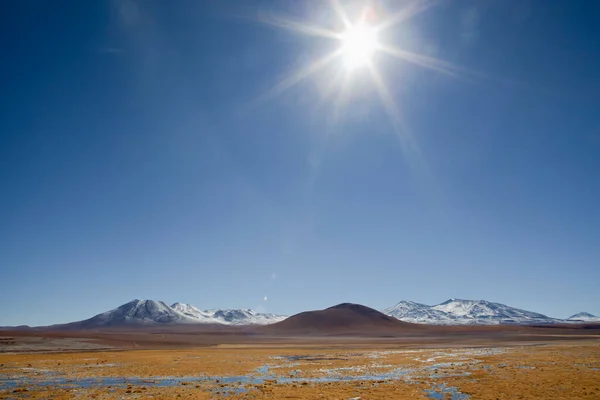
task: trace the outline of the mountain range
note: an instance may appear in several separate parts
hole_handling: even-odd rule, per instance
[[[285,317],[272,314],[260,313],[247,309],[201,310],[191,305],[183,303],[175,303],[170,306],[161,301],[147,300],[140,300],[136,299],[111,310],[97,315],[89,319],[68,324],[69,328],[88,329],[105,327],[162,325],[202,324],[223,325],[261,325],[282,321]]]
[[[62,325],[52,326],[57,328],[62,327],[73,329],[91,329],[107,327],[138,326],[190,325],[197,324],[217,326],[248,325],[266,325],[288,320],[288,324],[301,324],[302,319],[267,313],[262,313],[249,309],[220,309],[202,310],[192,305],[176,302],[170,306],[161,301],[137,299],[85,320]],[[439,304],[431,306],[410,301],[404,301],[380,311],[394,321],[434,325],[490,325],[513,324],[528,325],[543,324],[600,322],[600,318],[585,312],[578,313],[566,319],[559,319],[493,302],[482,300],[466,300],[453,298]],[[345,321],[352,315],[356,315],[356,309],[346,305],[351,303],[343,303],[342,305],[323,310],[317,320],[328,318],[334,308],[336,316],[344,315]],[[370,315],[365,309],[373,310],[367,307],[361,306],[361,316]],[[302,312],[293,317],[303,316]]]
[[[407,322],[441,325],[453,325],[476,324],[485,325],[508,324],[541,324],[564,323],[565,320],[549,317],[545,315],[508,306],[503,304],[481,300],[466,300],[453,298],[439,304],[432,306],[410,301],[402,301],[391,307],[384,309],[383,312],[400,320]]]

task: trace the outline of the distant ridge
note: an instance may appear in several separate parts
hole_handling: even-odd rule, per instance
[[[345,327],[355,330],[365,330],[368,326],[386,329],[399,322],[408,323],[404,328],[412,324],[427,325],[520,325],[600,323],[600,317],[586,312],[577,313],[566,319],[560,319],[486,300],[468,300],[452,298],[444,302],[433,306],[405,300],[385,309],[380,312],[362,305],[350,303],[344,303],[322,310],[304,312],[295,315],[285,324],[277,324],[274,330],[282,329],[340,331]],[[176,302],[169,306],[161,301],[135,299],[114,309],[99,314],[85,320],[43,327],[13,326],[5,326],[0,329],[34,330],[47,328],[58,329],[84,329],[180,325],[200,325],[221,329],[226,326],[242,326],[271,325],[286,320],[286,316],[257,312],[251,309],[219,309],[203,310],[189,304]]]
[[[586,312],[581,312],[576,314],[575,314],[566,319],[569,321],[578,322],[600,322],[600,317],[594,315]]]
[[[407,301],[402,301],[391,307],[384,309],[384,313],[403,321],[415,323],[441,325],[468,325],[472,324],[487,325],[512,324],[543,324],[564,323],[565,320],[549,317],[545,315],[512,307],[499,303],[491,302],[484,300],[468,300],[452,298],[442,303],[433,306]]]

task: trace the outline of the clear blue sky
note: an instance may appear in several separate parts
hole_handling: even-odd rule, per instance
[[[336,43],[256,22],[262,17],[277,15],[330,28],[332,14],[326,2],[171,1],[63,1],[5,0],[0,7],[0,272],[0,325],[61,323],[86,318],[136,298],[187,302],[204,309],[249,307],[285,315],[349,301],[382,309],[404,299],[433,304],[451,297],[492,300],[562,318],[583,310],[600,316],[600,3],[592,0],[445,1],[386,31],[385,42],[472,70],[452,77],[378,52],[373,58],[390,95],[399,108],[422,155],[406,150],[366,70],[354,71],[352,96],[335,119],[335,96],[323,97],[329,83],[346,68],[340,62],[284,91],[271,91],[286,75],[328,52]],[[395,13],[403,2],[376,3],[378,19]]]

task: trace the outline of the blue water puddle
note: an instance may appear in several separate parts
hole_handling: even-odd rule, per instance
[[[124,378],[93,378],[71,379],[60,378],[40,379],[0,379],[0,390],[10,390],[23,387],[40,387],[81,389],[96,388],[127,388],[133,386],[144,387],[174,387],[179,385],[208,383],[215,386],[210,388],[212,393],[220,397],[227,397],[233,395],[247,393],[251,390],[247,385],[259,385],[269,381],[278,384],[288,384],[344,382],[371,382],[375,385],[384,382],[402,379],[412,371],[398,370],[384,374],[374,374],[354,376],[327,376],[314,378],[286,377],[280,377],[268,374],[268,366],[259,369],[267,374],[260,376],[251,376],[205,377],[206,376],[186,377]],[[448,399],[447,394],[451,394],[451,399],[456,400],[468,399],[470,397],[461,393],[455,388],[440,384],[425,392],[431,399]],[[432,373],[431,378],[455,376],[459,374],[438,376]]]
[[[458,373],[436,373],[429,375],[429,377],[435,379],[451,377],[456,377],[467,376],[471,375],[471,372],[462,372]]]
[[[445,362],[447,363],[439,363],[429,366],[425,367],[428,369],[431,369],[448,368],[455,366],[463,365],[464,363],[461,362],[457,363],[449,362]]]
[[[268,376],[269,374],[269,368],[270,368],[268,364],[266,365],[265,365],[256,369],[256,371],[257,373],[262,375],[263,376]]]
[[[85,388],[100,387],[126,387],[132,385],[143,386],[166,387],[180,385],[183,383],[199,382],[204,379],[201,377],[165,377],[143,378],[132,377],[126,378],[102,377],[104,378],[89,378],[69,379],[65,378],[35,379],[24,378],[12,379],[0,379],[0,389],[7,389],[25,386],[43,387],[52,386]],[[225,378],[218,378],[227,383],[227,381],[236,382],[238,378],[246,378],[244,377],[223,377]]]
[[[16,378],[11,376],[0,375],[0,390],[10,390],[26,387],[30,389],[47,387],[56,388],[86,389],[91,388],[127,388],[132,386],[161,387],[173,387],[181,385],[196,385],[207,384],[211,386],[202,385],[204,390],[209,389],[216,395],[223,397],[236,394],[246,393],[251,390],[250,385],[259,385],[269,382],[280,384],[325,383],[344,382],[371,382],[375,385],[380,383],[401,380],[410,383],[415,374],[420,375],[424,369],[416,369],[400,368],[384,373],[365,373],[357,375],[347,375],[351,371],[357,373],[358,369],[346,368],[323,370],[327,375],[320,377],[301,377],[295,370],[288,377],[273,374],[273,366],[265,365],[255,370],[255,373],[243,376],[212,376],[160,377],[145,378],[135,377],[111,377],[70,379],[49,374],[44,374],[33,377],[29,376]],[[451,393],[453,399],[461,400],[469,397],[452,388],[441,385],[437,385],[427,392],[433,399],[446,397],[436,397],[440,393]],[[434,379],[448,377],[469,375],[470,372],[453,373],[453,371],[441,372],[433,372],[431,368],[425,368],[430,371],[427,376]],[[438,369],[446,365],[439,364]]]
[[[213,382],[219,384],[262,384],[268,379],[282,384],[307,382],[312,383],[345,382],[356,381],[380,381],[399,380],[414,371],[410,370],[400,369],[380,374],[348,375],[334,374],[321,377],[285,377],[269,374],[267,365],[258,369],[259,375],[211,377],[201,376],[175,377],[162,377],[140,378],[136,377],[120,378],[109,377],[99,378],[81,378],[77,379],[57,378],[36,379],[32,378],[10,378],[0,379],[0,390],[22,386],[33,386],[37,387],[54,386],[88,388],[93,387],[126,387],[131,385],[163,387],[175,386],[187,383]],[[442,374],[441,376],[460,376],[464,374]],[[436,373],[430,376],[435,377]]]
[[[460,400],[469,399],[469,396],[458,391],[457,387],[451,387],[444,384],[435,385],[432,389],[425,391],[429,398],[434,399],[441,399],[443,400],[447,399],[456,400]],[[450,397],[447,396],[450,395]]]

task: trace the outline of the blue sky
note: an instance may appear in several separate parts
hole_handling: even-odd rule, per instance
[[[263,24],[274,15],[338,30],[327,2],[174,1],[66,2],[16,1],[3,2],[1,17],[0,136],[0,325],[41,325],[83,319],[136,298],[187,302],[202,308],[249,307],[285,315],[351,301],[382,309],[404,299],[435,305],[451,297],[492,300],[562,318],[583,310],[600,316],[600,32],[600,5],[594,1],[446,1],[384,31],[381,41],[461,67],[455,77],[377,52],[372,59],[407,126],[399,131],[365,67],[352,72],[350,98],[340,107],[327,88],[346,70],[339,60],[285,91],[272,91],[283,78],[340,45],[336,42]],[[374,4],[378,21],[395,14],[405,3],[393,1]],[[409,133],[416,144],[412,151],[403,147]],[[362,4],[344,4],[350,14]]]

